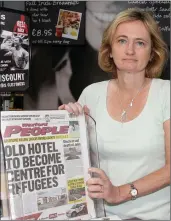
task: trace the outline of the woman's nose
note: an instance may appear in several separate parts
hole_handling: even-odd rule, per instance
[[[131,55],[135,53],[134,44],[131,42],[129,42],[126,49],[126,54]]]

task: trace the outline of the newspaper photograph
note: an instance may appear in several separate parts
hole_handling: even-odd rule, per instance
[[[8,197],[10,212],[10,219],[15,220],[27,220],[31,219],[38,220],[88,220],[96,217],[95,209],[93,200],[87,196],[86,181],[89,177],[88,170],[90,164],[86,129],[85,116],[78,117],[71,115],[66,111],[55,111],[7,111],[1,112],[1,131],[3,143],[4,160],[5,164],[6,186],[8,193]]]

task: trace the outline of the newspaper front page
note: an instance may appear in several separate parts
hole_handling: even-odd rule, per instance
[[[7,111],[1,112],[1,131],[2,135],[6,170],[7,184],[10,212],[10,218],[17,220],[27,220],[31,219],[38,220],[87,220],[96,217],[93,200],[88,197],[85,182],[89,178],[88,169],[90,165],[86,129],[85,116],[77,116],[70,114],[66,111]]]

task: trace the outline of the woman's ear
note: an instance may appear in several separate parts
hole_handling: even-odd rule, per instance
[[[112,54],[110,52],[109,57],[112,58]]]

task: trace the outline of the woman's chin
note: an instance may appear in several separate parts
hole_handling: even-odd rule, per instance
[[[126,73],[135,73],[139,71],[135,68],[127,68],[123,69],[123,68],[118,70],[121,72]]]

